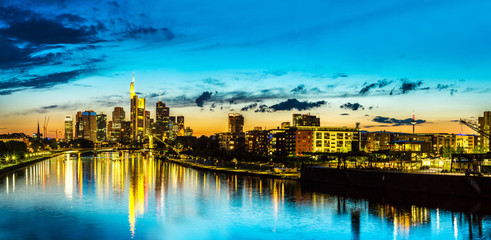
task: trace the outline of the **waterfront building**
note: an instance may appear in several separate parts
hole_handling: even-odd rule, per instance
[[[231,150],[244,151],[245,149],[245,134],[242,132],[234,133],[228,132],[224,132],[226,133],[219,133],[218,135],[219,143],[219,147],[222,149]]]
[[[246,151],[255,153],[259,155],[267,156],[268,154],[268,140],[269,130],[263,130],[259,127],[255,127],[255,129],[250,131],[245,132],[245,143]]]
[[[478,117],[478,124],[479,130],[488,134],[488,135],[491,134],[491,111],[484,111],[483,116]],[[482,136],[482,133],[478,138],[478,145],[486,152],[491,151],[490,146],[490,139],[486,137]]]
[[[69,141],[73,140],[73,120],[71,115],[66,115],[65,118],[65,142],[69,142]]]
[[[293,114],[292,117],[292,122],[294,127],[299,126],[320,126],[320,118],[317,117],[313,115],[307,114]]]
[[[476,145],[477,136],[473,135],[453,134],[435,134],[435,144],[433,150],[441,155],[448,148],[452,149],[456,152],[468,153],[472,153]]]
[[[91,141],[96,142],[97,138],[97,113],[91,110],[87,110],[81,113],[81,121],[80,125],[82,126],[81,130],[82,134],[81,134],[83,139],[86,139]]]
[[[132,131],[131,126],[131,121],[124,121],[122,122],[121,123],[121,140],[119,140],[123,143],[129,143],[132,141],[131,134]]]
[[[268,143],[267,148],[269,157],[270,156],[274,156],[283,157],[288,156],[288,152],[286,146],[286,130],[284,129],[272,129],[274,130],[269,130],[268,137]]]
[[[77,112],[76,116],[75,133],[75,138],[78,139],[82,139],[83,137],[83,127],[82,116],[82,112],[80,111],[78,112]]]
[[[29,147],[29,138],[26,134],[22,133],[13,133],[9,134],[0,134],[0,142],[4,142],[17,141],[26,143]]]
[[[169,107],[166,107],[165,103],[159,100],[156,104],[156,108],[155,129],[155,133],[154,133],[158,138],[162,139],[165,137],[165,133],[169,128],[169,116],[170,112],[169,111]]]
[[[109,138],[111,141],[115,141],[119,142],[122,141],[121,133],[122,125],[122,124],[125,120],[125,112],[123,108],[124,107],[114,107],[114,109],[112,113],[112,121],[109,121],[108,126]]]
[[[130,95],[131,99],[130,110],[131,132],[131,137],[132,141],[139,141],[137,142],[143,141],[146,136],[146,129],[147,129],[145,125],[146,121],[145,112],[145,98],[140,98],[135,94],[134,87],[135,79],[133,74],[133,79],[130,85]]]
[[[103,113],[99,114],[98,113],[96,117],[97,125],[97,141],[99,142],[103,142],[107,140],[107,115]]]
[[[325,152],[329,153],[338,152],[346,152],[355,151],[360,148],[359,145],[360,134],[357,128],[343,127],[306,126],[299,126],[290,129],[296,134],[287,138],[291,139],[293,137],[295,140],[295,156],[301,156],[308,152]]]
[[[241,114],[237,113],[229,113],[228,116],[228,132],[233,133],[242,133],[243,131],[244,122],[244,118]]]

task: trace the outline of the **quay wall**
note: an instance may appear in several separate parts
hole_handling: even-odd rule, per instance
[[[474,176],[435,174],[412,173],[385,171],[354,169],[343,169],[315,166],[303,166],[301,173],[301,180],[307,184],[320,185],[340,185],[386,191],[401,191],[418,193],[441,194],[459,196],[470,196],[491,198],[491,177],[484,177]]]

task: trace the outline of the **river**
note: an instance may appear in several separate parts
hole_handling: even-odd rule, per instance
[[[193,169],[156,159],[152,156],[139,153],[122,153],[103,153],[97,157],[78,157],[67,155],[62,155],[35,164],[0,178],[0,239],[305,239],[491,239],[491,215],[458,211],[421,204],[400,204],[366,198],[352,198],[335,194],[306,191],[298,181],[228,174],[221,174]]]

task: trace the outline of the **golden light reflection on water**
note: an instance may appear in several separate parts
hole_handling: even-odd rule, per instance
[[[368,220],[377,221],[388,228],[394,238],[410,238],[412,229],[423,227],[432,228],[435,233],[443,232],[443,224],[451,224],[450,228],[452,237],[461,238],[465,220],[458,220],[457,216],[444,216],[439,209],[432,209],[413,205],[403,207],[387,203],[371,202],[367,200],[355,200],[330,194],[302,192],[300,184],[294,181],[288,180],[222,174],[200,171],[155,159],[151,154],[138,152],[125,152],[123,153],[104,153],[94,157],[79,157],[75,155],[65,155],[27,167],[21,175],[21,181],[16,182],[19,174],[6,176],[3,181],[3,187],[6,194],[14,194],[19,187],[19,183],[25,183],[25,187],[46,189],[55,186],[60,189],[67,201],[75,201],[91,195],[100,206],[107,202],[120,203],[122,212],[127,213],[127,228],[130,237],[136,236],[140,227],[139,223],[142,219],[154,216],[163,221],[173,221],[178,218],[194,218],[207,213],[208,209],[202,207],[202,201],[211,204],[215,203],[222,208],[232,208],[243,207],[263,213],[262,217],[272,222],[272,232],[281,229],[277,223],[282,222],[284,217],[291,213],[289,206],[306,208],[312,218],[321,218],[324,224],[337,224],[338,216],[349,216],[350,220],[345,227],[350,228],[353,239],[358,239],[363,233],[363,226]],[[482,222],[476,221],[477,225],[481,226]]]

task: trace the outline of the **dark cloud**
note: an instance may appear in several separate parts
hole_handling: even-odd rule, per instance
[[[298,93],[302,94],[307,92],[306,88],[305,90],[305,86],[306,85],[302,84],[300,85],[290,91],[294,93]]]
[[[197,106],[202,107],[203,107],[204,103],[211,98],[211,97],[213,93],[211,92],[206,91],[204,92],[197,98],[196,98],[195,102]]]
[[[386,86],[391,84],[394,81],[389,81],[385,79],[381,80],[378,80],[377,83],[374,83],[364,86],[359,92],[360,95],[364,95],[368,93],[371,89],[376,88],[382,88]],[[365,84],[367,84],[366,82]]]
[[[423,84],[423,81],[418,81],[412,82],[406,79],[402,79],[403,82],[401,87],[400,89],[402,92],[402,94],[405,94],[409,92],[410,91],[416,90],[417,88]]]
[[[342,116],[346,116],[350,114],[347,113],[346,113],[339,114]]]
[[[375,122],[380,123],[392,124],[392,126],[413,125],[410,123],[412,122],[412,118],[402,119],[391,118],[387,117],[377,116],[371,121]],[[417,119],[416,122],[418,124],[424,123],[427,121],[425,120]]]
[[[340,108],[343,109],[349,109],[355,111],[357,111],[359,109],[364,110],[364,108],[361,104],[357,103],[353,103],[347,102],[349,103],[346,103],[342,105],[340,105]]]
[[[48,55],[43,57],[33,57],[32,54],[38,50],[29,45],[21,48],[17,46],[14,42],[7,40],[0,40],[0,69],[9,69],[19,67],[25,67],[38,64],[43,64],[49,62],[51,59],[52,55]]]
[[[271,106],[269,108],[273,111],[287,111],[295,109],[300,110],[298,111],[308,110],[319,107],[326,104],[326,102],[324,101],[311,102],[305,101],[299,101],[296,99],[289,99],[287,100]]]
[[[44,109],[53,109],[58,107],[58,105],[51,105],[42,107],[40,108]]]
[[[145,26],[138,26],[133,24],[127,23],[125,33],[124,31],[125,38],[135,38],[135,39],[145,35],[154,34],[160,34],[164,40],[170,40],[174,38],[176,36],[167,28],[157,28]]]
[[[43,76],[34,76],[30,78],[22,80],[17,78],[14,78],[0,83],[0,95],[6,95],[18,91],[30,89],[41,89],[50,88],[57,85],[62,84],[68,83],[74,80],[83,74],[88,73],[95,71],[94,69],[83,69],[79,70],[75,70],[66,72],[62,72],[54,73]]]
[[[270,112],[283,111],[287,111],[295,109],[300,110],[298,111],[308,110],[319,107],[326,104],[326,102],[324,101],[311,102],[305,101],[299,101],[296,99],[288,99],[288,100],[269,106],[268,106],[264,104],[259,105],[258,103],[254,103],[243,107],[241,110],[242,111],[254,110],[256,112]]]
[[[268,74],[275,76],[279,77],[278,76],[286,75],[287,73],[287,71],[281,70],[274,70],[270,71],[266,71],[263,73]]]
[[[460,120],[450,120],[450,122],[460,122]]]
[[[436,88],[436,89],[441,90],[448,89],[449,87],[449,85],[438,84]]]
[[[254,103],[243,107],[242,109],[241,107],[241,111],[247,111],[251,109],[253,109],[257,107],[258,107],[258,103]]]
[[[205,78],[207,79],[203,79],[203,83],[209,84],[211,85],[220,86],[222,87],[226,85],[225,83],[217,79],[211,78]]]
[[[94,28],[88,27],[69,28],[64,26],[59,22],[38,17],[36,18],[29,19],[22,21],[16,21],[7,23],[9,26],[5,28],[0,28],[0,35],[4,38],[13,39],[20,41],[36,44],[66,44],[83,43],[94,40],[93,38],[96,32]],[[72,19],[76,17],[73,14]]]

